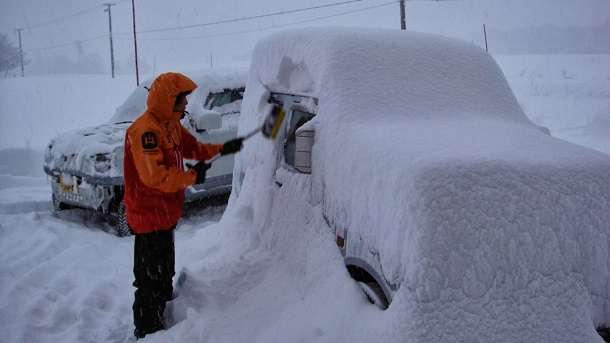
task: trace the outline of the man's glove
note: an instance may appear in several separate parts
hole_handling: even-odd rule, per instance
[[[235,138],[224,143],[221,151],[221,155],[226,155],[235,153],[241,150],[241,149],[243,145],[243,138]]]
[[[211,167],[211,164],[208,164],[202,161],[199,162],[193,166],[191,168],[196,171],[197,177],[195,183],[196,184],[200,184],[204,183],[206,175],[207,170]]]

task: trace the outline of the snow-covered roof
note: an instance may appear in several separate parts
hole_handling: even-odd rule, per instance
[[[291,30],[273,35],[262,41],[255,48],[252,65],[257,76],[270,90],[298,92],[326,98],[329,103],[341,103],[341,108],[333,109],[333,115],[388,117],[395,115],[425,117],[444,115],[454,116],[473,115],[491,116],[508,120],[527,122],[528,120],[520,108],[501,71],[491,56],[477,46],[458,40],[436,35],[402,31],[343,28],[314,28]]]
[[[199,87],[189,97],[189,103],[186,108],[190,112],[203,107],[208,93],[221,91],[226,88],[239,88],[245,86],[247,75],[247,71],[243,68],[234,67],[230,69],[221,69],[185,72],[183,73],[191,78]],[[114,123],[128,121],[132,121],[145,111],[146,107],[146,99],[148,95],[148,90],[144,87],[150,87],[154,78],[143,81],[125,101],[122,105],[118,107],[109,122]]]

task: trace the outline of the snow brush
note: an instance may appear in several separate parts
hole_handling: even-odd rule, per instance
[[[280,103],[275,102],[271,102],[273,106],[271,110],[265,119],[263,125],[252,131],[244,136],[243,140],[249,139],[257,133],[261,132],[264,137],[272,140],[276,140],[280,128],[282,124],[285,117],[285,112],[282,107]]]
[[[280,129],[285,117],[285,112],[283,109],[282,104],[274,100],[270,100],[269,103],[272,104],[272,109],[267,115],[263,124],[252,131],[243,136],[242,139],[244,141],[252,137],[260,132],[265,138],[272,140],[276,139]],[[205,161],[205,163],[209,164],[221,157],[221,154],[216,154],[210,159]]]

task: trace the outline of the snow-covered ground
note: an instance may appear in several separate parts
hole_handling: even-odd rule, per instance
[[[524,111],[536,124],[548,127],[553,136],[610,154],[610,55],[504,55],[495,57],[507,78]]]
[[[151,342],[329,342],[410,341],[410,337],[398,337],[400,327],[388,330],[387,319],[394,315],[392,307],[383,313],[370,305],[347,273],[331,232],[325,231],[317,211],[294,211],[282,205],[307,183],[300,175],[277,194],[273,215],[282,220],[272,224],[285,227],[285,231],[259,232],[249,226],[254,212],[245,211],[228,213],[220,223],[221,208],[206,209],[196,216],[184,219],[176,232],[177,270],[185,269],[187,277],[171,310],[175,323],[171,329],[145,338]],[[105,224],[86,212],[70,210],[57,217],[51,214],[50,187],[44,178],[27,176],[14,166],[11,156],[0,160],[0,242],[0,330],[3,342],[129,342],[133,330],[131,308],[133,299],[132,274],[133,238],[119,238],[104,232]],[[537,124],[547,126],[553,135],[610,154],[610,55],[533,56],[495,56],[526,114]],[[0,149],[30,147],[39,151],[57,131],[94,125],[107,120],[133,87],[133,80],[114,80],[111,86],[100,77],[50,77],[0,80]],[[248,189],[244,194],[265,198],[267,189]],[[460,332],[454,332],[446,341],[460,341]]]
[[[133,300],[131,283],[133,251],[133,237],[122,239],[108,233],[106,223],[87,212],[78,210],[68,210],[57,216],[52,215],[48,187],[42,178],[30,178],[29,185],[5,188],[9,181],[25,181],[17,177],[1,177],[0,182],[0,259],[3,264],[0,270],[0,330],[3,342],[127,342],[133,331],[131,304]],[[203,228],[219,219],[223,208],[206,209],[198,216],[184,221],[176,236],[180,252],[177,257],[179,266],[184,264],[185,242],[192,242],[192,237],[206,232]],[[189,249],[198,249],[195,242]]]

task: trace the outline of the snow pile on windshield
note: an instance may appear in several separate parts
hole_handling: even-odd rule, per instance
[[[593,327],[610,325],[610,157],[551,137],[527,120],[494,60],[479,48],[463,42],[427,34],[375,30],[325,29],[294,30],[276,34],[256,45],[240,121],[240,133],[245,133],[261,124],[269,109],[269,91],[308,94],[319,99],[311,179],[300,184],[282,170],[280,161],[282,142],[271,143],[259,137],[248,142],[236,161],[234,188],[228,212],[245,222],[252,232],[245,236],[274,252],[309,242],[309,238],[294,239],[293,227],[312,226],[309,233],[333,237],[333,229],[348,229],[348,235],[358,235],[374,249],[368,258],[382,262],[384,276],[395,290],[393,303],[387,311],[354,319],[349,328],[366,327],[379,334],[376,341],[393,342],[409,337],[413,342],[464,341],[473,342],[486,341],[589,342],[600,341]],[[334,257],[324,262],[301,258],[290,269],[316,270],[309,263],[336,264],[340,261]],[[312,212],[305,225],[281,219],[293,212]],[[328,255],[329,245],[308,245],[308,254]],[[331,228],[312,218],[326,217]],[[300,280],[307,284],[311,275],[306,273]],[[305,202],[298,193],[312,194]]]
[[[207,97],[210,92],[219,92],[226,88],[236,88],[243,87],[248,73],[243,69],[236,69],[227,70],[223,69],[201,71],[185,72],[184,74],[192,78],[199,87],[188,97],[189,103],[186,111],[193,112],[203,108]],[[135,120],[146,108],[146,99],[148,95],[148,90],[144,87],[150,87],[154,79],[154,77],[141,83],[139,87],[130,95],[122,105],[118,107],[114,115],[110,118],[109,122],[115,123]]]

